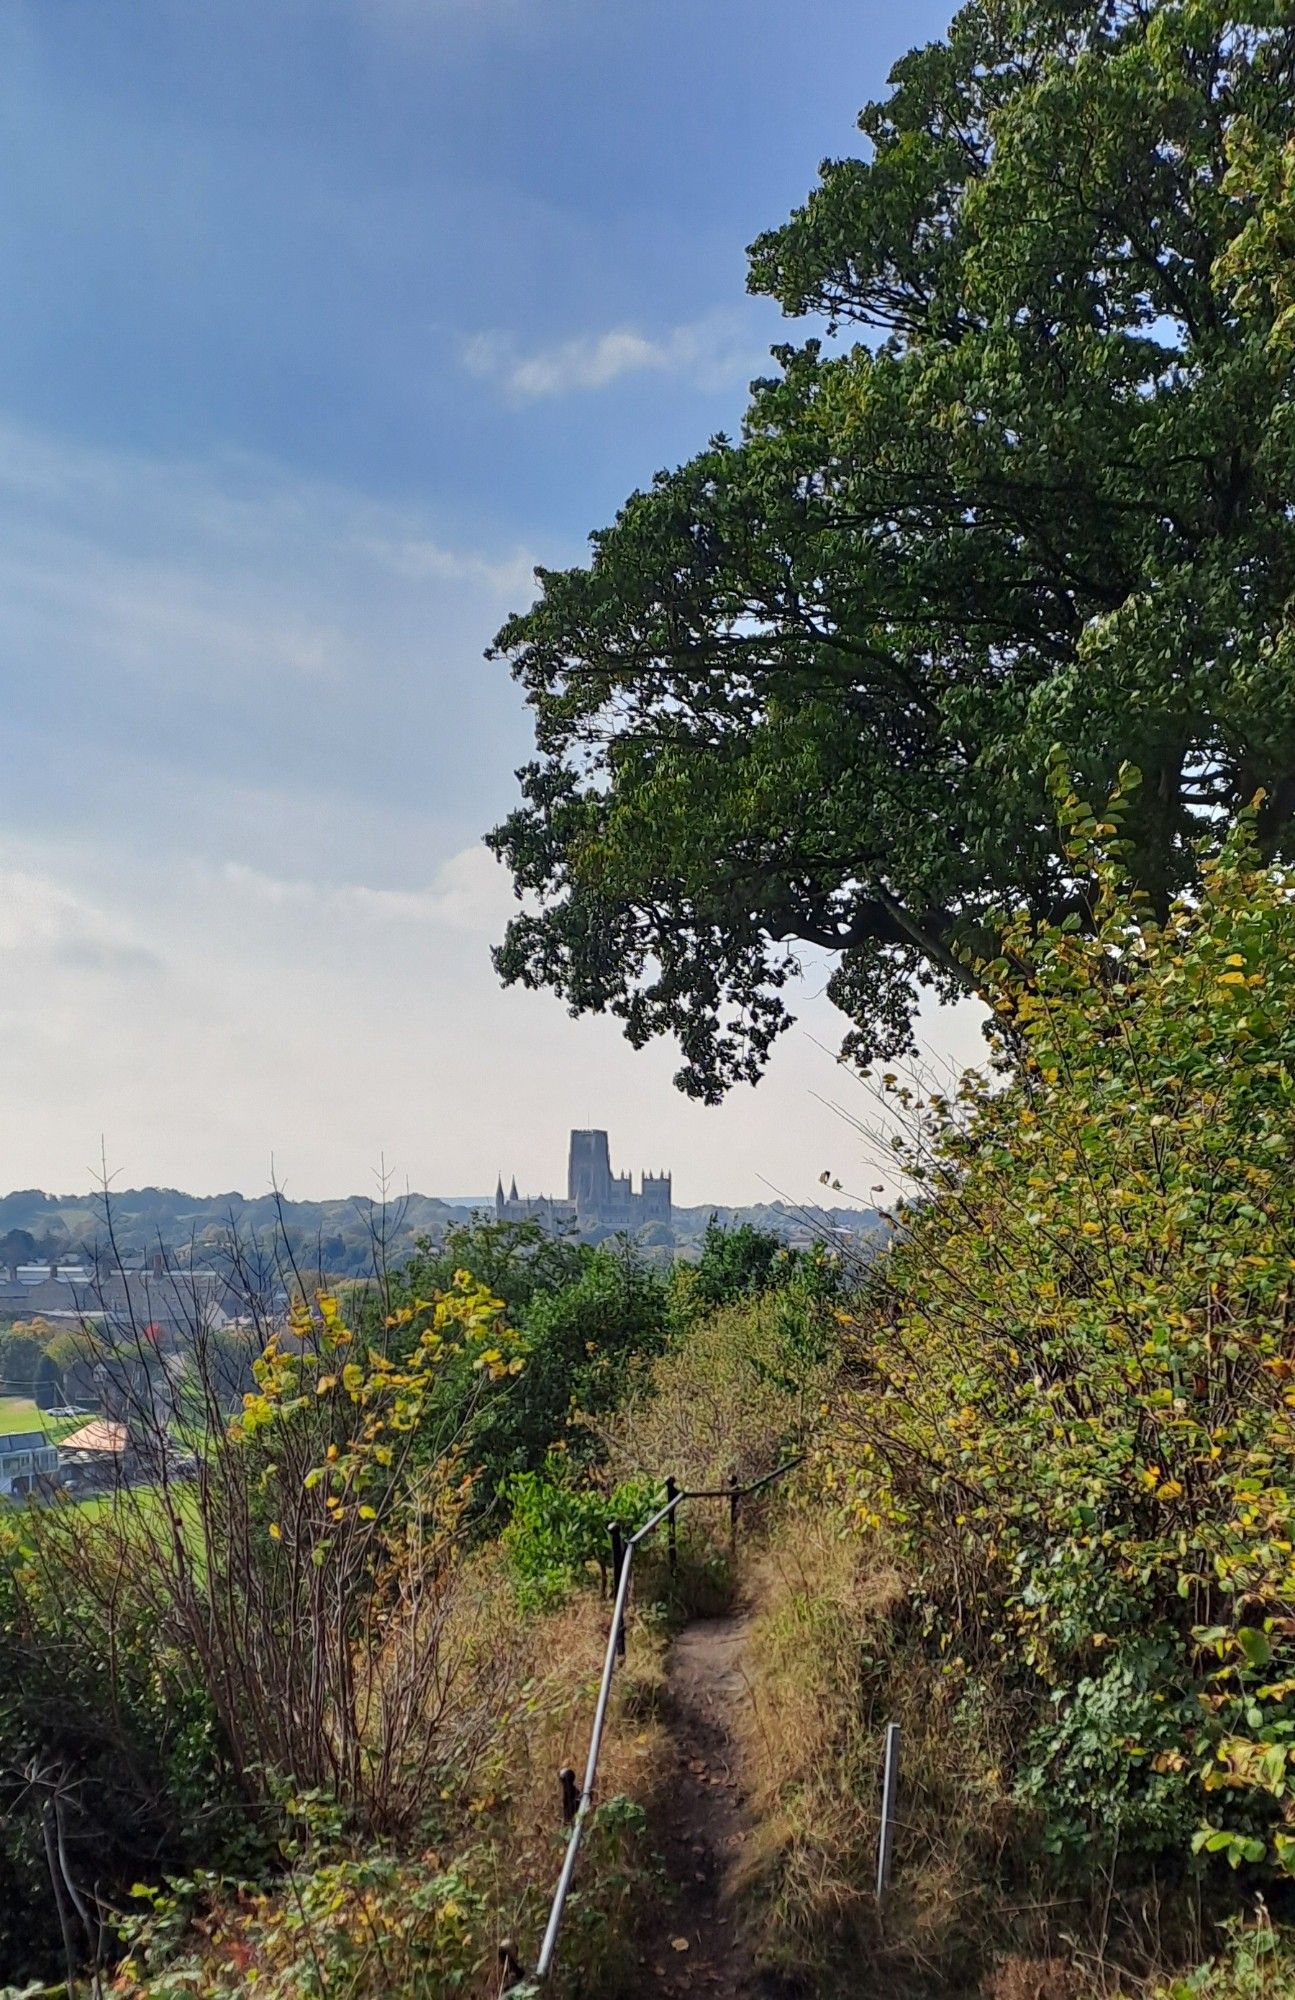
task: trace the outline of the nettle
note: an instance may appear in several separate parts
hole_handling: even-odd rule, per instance
[[[549,1455],[543,1472],[511,1475],[504,1489],[510,1515],[501,1539],[524,1611],[546,1610],[562,1601],[576,1585],[595,1573],[607,1587],[610,1555],[609,1522],[616,1520],[630,1533],[662,1500],[657,1482],[641,1478],[621,1482],[610,1493],[574,1483],[564,1454],[556,1450]]]
[[[1076,912],[1056,925],[1018,914],[1003,924],[1001,955],[981,971],[996,1008],[996,1075],[969,1077],[951,1100],[885,1079],[907,1129],[898,1144],[920,1190],[852,1338],[866,1386],[846,1404],[842,1442],[863,1516],[890,1519],[922,1562],[927,1618],[955,1673],[982,1671],[992,1659],[1015,1703],[1014,1780],[1056,1851],[1186,1849],[1295,1873],[1295,1062],[1295,871],[1260,863],[1249,815],[1203,864],[1199,891],[1160,914],[1126,880],[1120,837],[1123,798],[1100,820],[1060,786]]]

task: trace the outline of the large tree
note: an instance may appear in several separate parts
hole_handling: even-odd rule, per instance
[[[541,573],[541,598],[497,638],[534,708],[538,756],[519,773],[524,802],[489,838],[528,897],[495,957],[504,979],[557,989],[575,1011],[612,1010],[636,1044],[673,1030],[683,1049],[682,1087],[708,1099],[758,1072],[786,1016],[781,996],[799,940],[839,953],[832,986],[862,1056],[902,1049],[921,984],[955,992],[1004,901],[1056,916],[1073,896],[1045,793],[1050,747],[1099,792],[1126,759],[1144,774],[1129,823],[1139,881],[1158,905],[1188,876],[1200,823],[1266,790],[1259,826],[1271,852],[1288,843],[1295,800],[1295,408],[1295,9],[1289,0],[972,0],[941,42],[910,53],[859,119],[871,156],[826,163],[805,206],[752,247],[750,284],[793,316],[822,315],[828,337],[774,350],[778,373],[754,384],[743,429],[631,497],[581,569]]]

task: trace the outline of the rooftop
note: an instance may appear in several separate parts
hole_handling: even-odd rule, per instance
[[[109,1420],[93,1420],[60,1441],[60,1450],[66,1452],[86,1452],[116,1456],[123,1456],[128,1446],[128,1431],[125,1424]]]

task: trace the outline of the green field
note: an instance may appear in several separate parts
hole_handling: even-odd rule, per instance
[[[65,1502],[65,1518],[75,1525],[116,1530],[120,1534],[147,1542],[170,1541],[171,1513],[157,1485],[140,1485],[119,1491],[85,1496]],[[198,1495],[194,1487],[173,1487],[172,1496],[182,1527],[183,1536],[200,1576],[206,1573]]]
[[[32,1399],[20,1396],[1,1396],[0,1401],[0,1433],[11,1433],[41,1429],[56,1441],[89,1420],[84,1417],[54,1419],[36,1405]]]

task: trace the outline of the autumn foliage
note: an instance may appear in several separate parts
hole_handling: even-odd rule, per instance
[[[864,1521],[887,1524],[913,1561],[915,1608],[953,1689],[997,1688],[1013,1791],[1062,1861],[1200,1854],[1267,1872],[1295,1866],[1295,1043],[1295,872],[1259,863],[1247,816],[1202,866],[1200,889],[1160,920],[1126,881],[1119,834],[1132,774],[1102,821],[1061,787],[1069,867],[1089,907],[1060,926],[1010,918],[998,960],[983,969],[998,1019],[995,1064],[949,1099],[885,1079],[905,1131],[897,1142],[920,1190],[849,1334],[849,1372],[832,1456]]]

